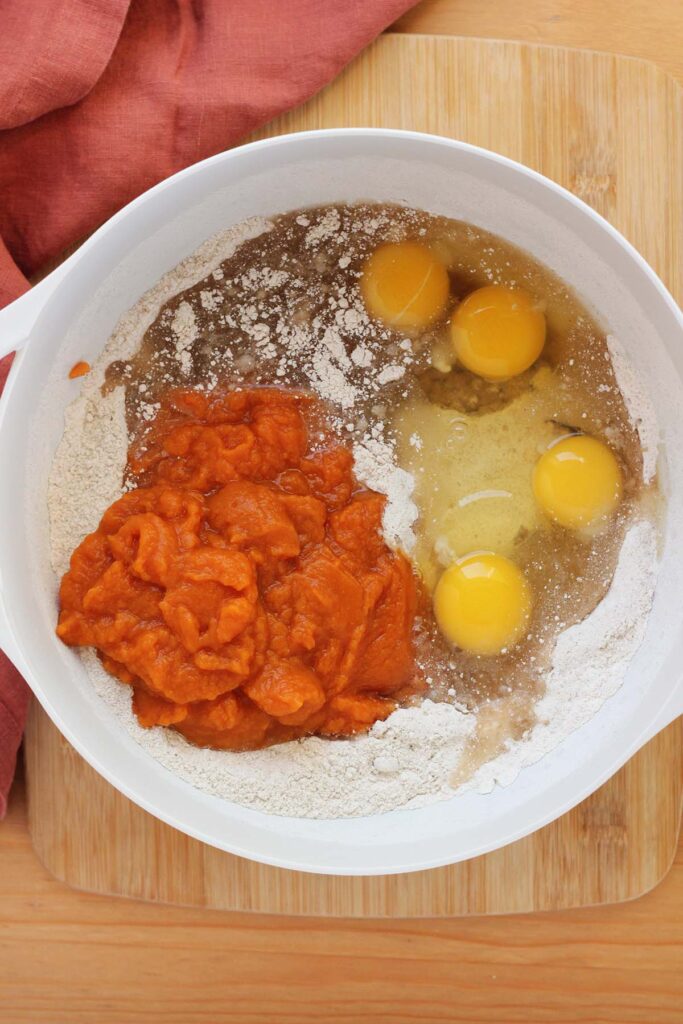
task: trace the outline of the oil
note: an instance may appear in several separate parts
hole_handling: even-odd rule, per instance
[[[300,329],[317,334],[320,346],[331,329],[349,359],[348,382],[360,395],[351,414],[331,406],[330,413],[350,444],[379,420],[395,441],[400,465],[414,475],[418,521],[414,565],[429,595],[445,565],[472,550],[493,550],[514,560],[524,571],[533,591],[534,609],[527,636],[514,649],[482,658],[452,647],[440,633],[428,603],[418,618],[414,639],[431,698],[484,710],[467,768],[530,728],[558,633],[591,613],[609,588],[625,531],[638,509],[655,507],[656,486],[643,488],[641,447],[615,380],[604,329],[559,277],[510,243],[472,225],[389,204],[359,203],[294,211],[275,218],[271,230],[246,242],[208,277],[167,302],[148,329],[133,360],[111,365],[106,387],[124,383],[130,437],[144,440],[150,410],[168,388],[271,385],[308,388],[312,364],[297,355]],[[507,381],[487,382],[456,364],[449,338],[449,321],[455,304],[474,289],[491,283],[527,289],[544,309],[548,333],[541,358],[527,371]],[[532,498],[531,473],[539,453],[558,437],[581,430],[607,441],[621,464],[625,494],[617,516],[597,535],[562,530],[543,517]],[[451,299],[440,320],[420,332],[399,331],[363,317],[359,281],[365,261],[378,244],[411,239],[431,247],[449,270]],[[381,393],[364,391],[363,361],[355,355],[367,345],[389,372],[400,361],[405,372],[398,377],[388,372]],[[179,363],[170,327],[184,303],[197,328]],[[253,324],[271,340],[255,356]],[[332,223],[323,245],[310,246],[311,233]]]

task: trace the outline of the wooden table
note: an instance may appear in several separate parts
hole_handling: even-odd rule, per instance
[[[683,893],[683,844],[668,878],[648,896],[626,904],[570,912],[412,922],[346,922],[200,911],[78,893],[53,880],[37,861],[28,838],[22,781],[13,790],[9,816],[0,828],[0,1019],[5,1024],[226,1024],[406,1024],[508,1022],[680,1024],[683,989],[681,957]]]
[[[518,916],[416,922],[343,922],[225,914],[98,897],[73,891],[53,880],[36,860],[28,836],[23,780],[19,778],[12,794],[8,819],[0,825],[0,1020],[5,1024],[92,1024],[223,1024],[305,1024],[310,1021],[401,1024],[439,1022],[593,1022],[681,1024],[683,1000],[683,842],[670,875],[655,891],[635,902],[600,909]],[[683,81],[683,6],[679,0],[661,0],[654,10],[642,0],[426,0],[397,24],[397,30],[518,39],[607,50],[652,59]]]
[[[516,40],[535,43],[583,48],[620,54],[651,60],[683,82],[683,3],[679,0],[659,0],[653,4],[645,0],[423,0],[394,26],[394,30],[418,33],[429,33]]]

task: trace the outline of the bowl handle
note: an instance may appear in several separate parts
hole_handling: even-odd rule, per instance
[[[40,315],[54,292],[68,271],[77,254],[75,253],[66,260],[27,292],[0,310],[0,358],[22,349],[30,339],[31,332]],[[0,648],[21,672],[20,658],[13,639],[2,593],[2,581],[0,575]]]
[[[641,738],[640,745],[644,745],[666,727],[671,724],[679,717],[683,715],[683,679],[681,679],[674,688],[669,698],[663,706],[658,712],[654,720],[648,727]]]
[[[0,310],[0,358],[23,347],[30,338],[31,332],[39,316],[58,285],[67,272],[76,253],[73,255],[24,294]]]

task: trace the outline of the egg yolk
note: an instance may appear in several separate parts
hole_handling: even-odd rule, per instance
[[[370,256],[365,265],[361,280],[361,290],[366,307],[371,316],[381,320],[391,327],[417,329],[426,327],[442,313],[448,300],[450,287],[448,274],[446,268],[427,247],[413,242],[403,242],[382,245]]]
[[[503,556],[485,552],[467,555],[450,566],[440,577],[434,593],[434,608],[437,621],[447,639],[464,650],[481,655],[493,655],[516,644],[526,631],[531,611],[531,596],[528,584],[521,570],[512,562]]]
[[[494,285],[478,289],[467,296],[454,312],[451,322],[452,343],[458,360],[473,373],[490,380],[501,380],[516,376],[528,369],[539,356],[544,346],[546,329],[545,316],[537,306],[533,297],[523,290]]]
[[[549,517],[561,526],[577,529],[593,526],[610,516],[617,506],[622,496],[622,475],[617,459],[606,444],[588,435],[570,435],[551,445],[538,460],[533,473],[533,489],[538,504]]]

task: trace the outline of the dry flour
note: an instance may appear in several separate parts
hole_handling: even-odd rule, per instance
[[[478,717],[453,704],[425,701],[419,706],[398,710],[364,736],[332,742],[315,737],[258,751],[238,753],[197,748],[168,728],[141,729],[131,709],[130,689],[106,674],[94,652],[85,650],[81,656],[98,695],[117,720],[148,753],[170,771],[204,791],[269,813],[306,817],[341,817],[381,813],[395,808],[418,806],[453,796],[450,783],[476,734]],[[269,222],[255,219],[213,238],[165,277],[125,315],[66,415],[64,436],[54,459],[49,490],[52,562],[57,574],[65,572],[71,551],[97,524],[102,510],[121,493],[127,438],[122,387],[102,398],[99,392],[106,366],[114,359],[130,358],[165,301],[211,274],[221,280],[220,264],[245,240],[269,229]],[[461,787],[487,792],[496,784],[508,785],[525,765],[532,764],[589,719],[620,686],[627,667],[642,640],[655,585],[656,531],[647,521],[638,521],[627,532],[610,592],[586,620],[562,633],[557,642],[544,696],[536,705],[537,725],[520,741],[509,743],[500,755],[477,769]],[[388,541],[409,551],[414,543],[413,525],[418,512],[412,501],[412,477],[395,465],[394,454],[381,429],[370,428],[353,446],[357,474],[366,484],[388,495],[384,529]],[[329,330],[319,351],[311,354],[310,377],[313,387],[343,409],[352,409],[355,399],[345,363],[372,372],[373,352],[360,341],[349,357],[338,345],[338,332]],[[615,371],[643,445],[645,478],[654,471],[656,427],[651,408],[635,388],[625,360],[614,343]],[[171,324],[181,370],[197,330],[192,308],[181,302]],[[266,353],[270,338],[248,308],[239,313],[254,342]],[[307,243],[314,252],[337,227],[332,210],[329,216],[310,230]],[[311,339],[292,323],[288,340],[290,358],[307,358]],[[363,313],[343,307],[338,312],[340,329]],[[400,380],[404,366],[382,367],[386,380]],[[202,292],[201,305],[209,309],[219,300],[209,287]]]
[[[659,447],[659,430],[652,402],[643,385],[642,380],[628,359],[619,340],[613,335],[608,334],[606,339],[617,383],[623,397],[629,417],[638,434],[643,457],[643,480],[647,485],[656,475]]]
[[[197,748],[169,729],[142,730],[131,709],[130,688],[110,677],[92,651],[85,651],[82,656],[97,693],[121,724],[157,761],[186,781],[211,794],[271,813],[290,816],[330,818],[377,814],[401,807],[416,807],[454,796],[449,781],[474,736],[477,718],[453,705],[426,700],[418,707],[396,710],[386,721],[377,723],[366,736],[332,742],[314,737],[253,752],[237,753]],[[592,615],[560,636],[544,696],[537,705],[538,725],[523,739],[510,745],[502,754],[482,766],[460,788],[488,792],[496,785],[509,785],[524,767],[537,761],[588,720],[619,687],[629,663],[643,639],[654,586],[657,534],[648,522],[635,523],[625,540],[611,589]]]
[[[54,570],[60,577],[67,570],[71,553],[84,537],[97,527],[103,510],[120,495],[128,444],[123,390],[120,386],[103,398],[100,391],[107,367],[112,361],[130,359],[139,346],[145,332],[157,317],[160,309],[169,299],[206,277],[216,265],[230,256],[245,241],[270,229],[270,222],[262,218],[252,218],[209,239],[192,254],[166,275],[122,316],[99,358],[83,381],[79,395],[66,410],[64,432],[53,461],[48,484],[51,559]],[[180,353],[186,350],[192,327],[186,316],[173,325]],[[150,403],[144,414],[149,418],[153,417],[155,409]]]

